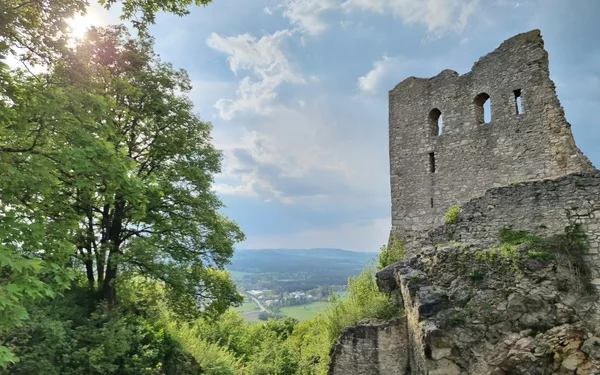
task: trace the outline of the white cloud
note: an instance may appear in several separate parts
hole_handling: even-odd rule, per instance
[[[390,72],[394,67],[395,64],[398,64],[398,59],[394,58],[391,58],[387,56],[383,56],[382,60],[375,61],[373,64],[373,69],[363,76],[359,77],[358,82],[358,86],[361,91],[366,92],[373,92],[377,90],[380,86],[383,80]]]
[[[233,186],[228,184],[222,183],[213,184],[213,189],[216,193],[224,195],[236,195],[243,196],[256,197],[257,195],[253,188],[252,184],[241,185]]]
[[[237,246],[241,248],[316,248],[327,247],[358,251],[369,251],[374,252],[379,251],[380,247],[387,242],[391,225],[390,218],[380,218],[364,223],[343,223],[339,225],[330,227],[324,227],[277,235],[250,238]]]
[[[340,118],[336,110],[321,98],[301,99],[295,107],[276,107],[270,116],[243,122],[245,127],[234,132],[231,128],[215,127],[214,132],[215,145],[224,152],[222,173],[217,179],[216,190],[222,194],[250,196],[281,203],[315,207],[342,201],[346,204],[352,205],[362,198],[385,199],[389,196],[388,185],[380,181],[386,181],[388,170],[385,151],[373,152],[366,139],[374,133],[362,125],[371,115],[367,109],[357,108]],[[358,132],[348,132],[353,128],[358,128]]]
[[[367,10],[380,13],[387,12],[391,12],[406,23],[410,25],[415,24],[421,24],[427,27],[429,33],[434,36],[440,36],[450,31],[461,32],[466,26],[469,19],[474,12],[479,0],[364,0],[346,0],[342,6],[346,11]]]
[[[284,9],[283,15],[288,18],[292,24],[297,25],[302,31],[312,35],[316,35],[327,29],[327,24],[321,19],[322,13],[335,8],[339,6],[338,0],[289,0],[283,5]]]
[[[384,89],[387,91],[393,88],[400,81],[414,74],[416,71],[429,72],[424,75],[433,75],[438,73],[445,65],[439,66],[441,61],[428,59],[407,59],[401,56],[391,57],[384,55],[381,59],[373,62],[372,69],[362,76],[357,79],[357,86],[360,92],[372,94],[377,93]],[[366,99],[363,95],[360,99]]]
[[[272,12],[270,8],[269,7],[265,7],[263,11],[267,14],[270,15],[272,15]]]
[[[293,71],[291,64],[282,48],[283,42],[292,36],[292,32],[288,30],[281,30],[271,34],[265,35],[259,39],[248,34],[242,34],[230,37],[223,37],[213,32],[206,42],[209,46],[228,55],[229,66],[236,76],[243,71],[249,72],[255,77],[245,76],[239,83],[236,99],[219,99],[215,105],[219,112],[221,118],[229,120],[235,117],[238,112],[249,111],[263,114],[271,112],[269,105],[277,96],[276,89],[283,83],[304,83],[304,78]]]

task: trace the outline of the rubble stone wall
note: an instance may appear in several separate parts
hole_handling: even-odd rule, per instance
[[[458,223],[444,225],[426,233],[424,237],[408,244],[416,253],[426,247],[452,241],[486,247],[499,242],[498,232],[503,228],[526,231],[544,236],[563,233],[566,227],[579,223],[589,242],[589,252],[586,257],[594,279],[593,283],[600,287],[600,171],[595,171],[568,175],[555,180],[543,180],[516,184],[489,190],[481,197],[470,201],[461,206]]]
[[[329,368],[329,375],[405,375],[410,374],[408,367],[408,349],[406,320],[402,318],[397,318],[385,322],[373,320],[360,321],[356,326],[346,328],[338,341],[334,346]]]

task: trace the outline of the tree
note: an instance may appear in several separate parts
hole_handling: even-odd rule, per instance
[[[192,102],[184,95],[192,89],[187,74],[162,61],[152,52],[152,40],[148,35],[133,40],[123,26],[94,30],[62,60],[51,65],[48,73],[33,77],[21,71],[11,71],[0,93],[0,252],[0,276],[3,282],[0,304],[1,330],[8,329],[27,317],[22,298],[54,294],[67,285],[73,272],[84,269],[90,288],[99,291],[110,306],[117,304],[118,280],[138,275],[159,281],[168,289],[171,306],[180,312],[218,314],[243,300],[223,267],[233,254],[233,244],[245,238],[238,226],[218,212],[223,205],[211,189],[212,176],[220,170],[221,154],[211,145],[211,125],[194,116]],[[0,364],[12,359],[7,351],[0,352]]]
[[[97,289],[101,284],[104,295],[114,304],[116,295],[114,281],[119,271],[126,275],[135,272],[161,279],[172,291],[175,307],[203,297],[205,311],[220,312],[225,306],[240,299],[226,273],[220,269],[230,256],[232,243],[243,238],[237,226],[216,213],[221,203],[208,189],[212,173],[219,170],[219,154],[210,145],[210,126],[192,115],[190,102],[181,94],[189,90],[189,81],[184,72],[177,72],[153,56],[147,30],[159,10],[185,16],[190,5],[206,5],[211,0],[98,0],[106,9],[121,3],[123,20],[136,18],[133,24],[141,33],[143,41],[126,43],[140,47],[135,66],[120,70],[119,77],[109,77],[110,69],[133,62],[133,56],[124,59],[122,52],[135,54],[135,49],[114,43],[115,51],[107,60],[97,58],[93,64],[84,64],[85,47],[71,49],[66,19],[85,13],[88,2],[83,0],[6,0],[0,2],[0,334],[27,319],[26,305],[31,299],[55,295],[68,286],[82,265],[86,271],[90,286]],[[149,120],[149,108],[127,111],[149,103],[158,104],[160,100],[176,106]],[[0,367],[15,357],[0,343]],[[11,53],[23,64],[23,69],[10,69],[6,62]],[[178,127],[159,127],[158,119],[180,121]],[[177,140],[188,136],[181,153],[171,152]],[[141,99],[135,85],[142,87],[155,95]],[[34,75],[29,68],[37,64],[43,66],[46,72]],[[124,129],[132,118],[138,122],[131,132]],[[193,153],[191,144],[197,141],[202,152]],[[96,49],[95,55],[107,57],[109,52]],[[168,178],[174,178],[175,184],[168,185]],[[152,144],[145,143],[144,139],[155,139]],[[151,167],[164,162],[169,166]]]
[[[68,191],[64,189],[59,170],[53,167],[53,150],[60,150],[60,155],[68,155],[74,150],[67,142],[66,134],[75,141],[81,133],[71,131],[76,119],[63,109],[69,104],[59,88],[49,87],[29,76],[16,71],[4,85],[0,85],[0,191],[0,334],[27,318],[26,302],[42,296],[53,296],[68,285],[73,275],[70,269],[65,267],[76,249],[69,236],[77,227],[77,213],[68,201]],[[0,346],[0,365],[15,359],[4,347]],[[73,169],[65,156],[63,168]],[[48,153],[48,158],[40,155]]]
[[[58,54],[67,52],[66,47],[69,41],[67,20],[78,14],[85,14],[89,2],[85,0],[3,0],[0,4],[0,57],[9,50],[19,55],[22,61],[31,62],[49,62]],[[154,24],[156,13],[161,11],[182,16],[189,14],[189,6],[194,5],[199,6],[208,4],[213,0],[98,0],[98,3],[108,9],[117,4],[121,5],[121,20],[131,20],[134,27],[146,35],[148,25]]]
[[[88,171],[72,178],[72,186],[78,186],[74,195],[86,221],[80,223],[78,253],[84,261],[90,285],[98,285],[109,303],[115,303],[115,280],[119,272],[140,274],[160,280],[178,296],[195,296],[199,300],[212,300],[224,290],[230,290],[230,295],[219,295],[227,302],[241,302],[241,298],[227,282],[228,278],[217,271],[233,256],[233,243],[243,240],[243,235],[235,223],[217,213],[222,204],[211,190],[212,174],[219,172],[221,155],[211,144],[210,134],[211,126],[192,113],[193,105],[183,94],[192,89],[185,71],[177,71],[153,54],[151,38],[131,39],[124,26],[103,29],[94,28],[76,49],[73,60],[56,69],[57,74],[68,85],[84,86],[101,93],[110,117],[101,116],[91,125],[101,144],[92,152],[96,156]]]

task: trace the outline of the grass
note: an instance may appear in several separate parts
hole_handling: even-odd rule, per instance
[[[242,315],[245,321],[249,323],[263,322],[258,318],[259,314],[259,311],[255,311],[253,312],[249,312]]]
[[[252,275],[252,273],[243,272],[235,271],[229,271],[231,276],[231,279],[234,280],[241,280],[243,279],[245,275]]]
[[[257,311],[260,309],[258,307],[254,302],[250,301],[249,302],[245,302],[240,306],[235,308],[235,310],[243,314],[246,313],[250,312]]]
[[[346,298],[348,294],[348,292],[347,290],[343,290],[341,291],[334,291],[334,294],[338,297],[342,298]]]
[[[280,314],[302,321],[312,318],[329,305],[329,302],[320,302],[314,302],[302,305],[281,307],[279,313]]]

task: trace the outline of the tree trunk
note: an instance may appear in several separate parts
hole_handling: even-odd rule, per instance
[[[91,257],[90,250],[88,247],[87,252],[88,253],[84,252],[84,248],[80,248],[80,254],[85,260],[84,264],[85,264],[87,280],[88,280],[88,284],[91,290],[93,290],[95,281],[94,274],[93,265],[93,261]]]
[[[88,251],[87,258],[85,262],[86,272],[89,286],[92,291],[94,290],[95,281],[93,265],[93,261],[91,251]]]
[[[125,204],[123,200],[117,195],[114,212],[113,211],[112,219],[108,233],[108,241],[110,245],[108,260],[106,267],[106,271],[103,286],[103,297],[108,303],[109,307],[113,307],[116,303],[116,290],[113,284],[114,281],[117,276],[118,266],[117,260],[115,259],[120,253],[120,243]]]
[[[108,240],[109,240],[108,236],[110,225],[109,205],[105,205],[102,212],[101,231],[100,246],[95,248],[96,258],[97,275],[98,281],[98,286],[103,288],[104,282],[105,266]]]
[[[109,254],[108,262],[107,263],[105,277],[103,285],[103,297],[108,303],[109,307],[113,307],[116,303],[116,290],[112,282],[116,278],[117,274],[117,266],[113,256],[116,254],[111,251]]]
[[[88,224],[88,230],[86,243],[85,247],[87,251],[85,263],[87,277],[90,290],[94,290],[95,279],[94,274],[93,254],[92,245],[95,241],[94,237],[93,216],[91,207],[87,210]]]

